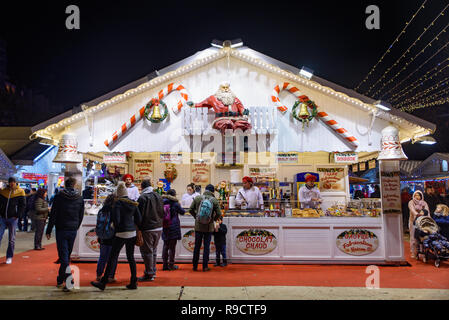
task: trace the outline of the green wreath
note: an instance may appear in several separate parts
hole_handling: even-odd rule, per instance
[[[163,121],[167,118],[169,112],[167,107],[165,103],[161,100],[153,99],[151,99],[149,103],[145,106],[145,110],[144,115],[146,119],[153,123],[159,123]],[[151,110],[155,104],[156,104],[159,103],[160,105],[164,110],[163,114],[161,119],[154,119],[149,116]]]
[[[303,125],[302,129],[304,130],[304,125],[307,124],[307,128],[309,126],[309,122],[315,118],[316,118],[318,112],[317,107],[314,102],[308,99],[301,99],[301,96],[300,99],[295,102],[292,109],[292,115],[296,120],[300,121]],[[310,108],[312,112],[311,115],[306,118],[305,119],[298,116],[296,110],[300,103],[304,103],[306,104],[308,108]]]

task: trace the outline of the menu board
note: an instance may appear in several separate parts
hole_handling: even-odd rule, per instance
[[[381,172],[381,177],[382,199],[382,205],[384,213],[401,213],[401,208],[400,185],[400,171],[386,172]]]
[[[345,191],[345,175],[344,168],[316,168],[319,175],[319,179],[320,183],[319,187],[321,192],[336,192]]]
[[[182,153],[160,153],[160,163],[170,163],[181,164],[183,159]]]
[[[280,163],[298,163],[298,153],[288,153],[280,152],[278,153],[277,154],[277,162]]]
[[[197,163],[193,162],[191,165],[191,181],[196,184],[198,184],[205,185],[210,183],[210,165],[206,163]]]
[[[249,167],[249,176],[252,177],[267,177],[272,178],[276,177],[277,167]]]
[[[153,176],[153,161],[151,160],[139,159],[135,159],[134,162],[134,171],[135,173],[134,178],[137,180],[142,180],[145,178],[152,178]]]
[[[365,162],[361,162],[360,164],[359,162],[359,170],[361,171],[365,171],[366,169],[366,163]]]

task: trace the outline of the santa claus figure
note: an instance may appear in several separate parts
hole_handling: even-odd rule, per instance
[[[244,108],[241,102],[230,89],[230,84],[224,81],[220,86],[216,93],[203,101],[194,105],[194,107],[202,107],[213,108],[216,118],[212,125],[213,128],[218,130],[223,134],[227,128],[234,130],[240,129],[244,131],[251,129],[251,124],[247,121],[248,110]]]

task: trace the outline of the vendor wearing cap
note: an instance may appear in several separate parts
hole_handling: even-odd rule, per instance
[[[132,183],[134,181],[134,177],[130,174],[126,174],[123,176],[123,180],[127,189],[128,193],[128,198],[134,201],[136,201],[138,200],[140,195],[139,192],[138,188]]]
[[[236,198],[236,203],[241,206],[245,202],[247,209],[263,209],[263,199],[262,194],[259,189],[259,188],[253,185],[254,184],[252,178],[245,176],[242,180],[243,184],[243,188],[239,189]]]
[[[322,200],[319,189],[315,186],[316,177],[311,174],[306,174],[305,179],[306,184],[299,189],[299,200],[301,204],[301,209],[307,208],[311,208],[316,209],[318,205],[322,202]]]

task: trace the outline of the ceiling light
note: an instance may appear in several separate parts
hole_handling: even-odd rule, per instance
[[[387,103],[389,102],[379,100],[377,101],[376,101],[374,105],[378,108],[386,111],[390,111],[391,109],[391,104]]]
[[[308,68],[303,66],[299,73],[300,75],[309,80],[312,78],[314,71]]]

